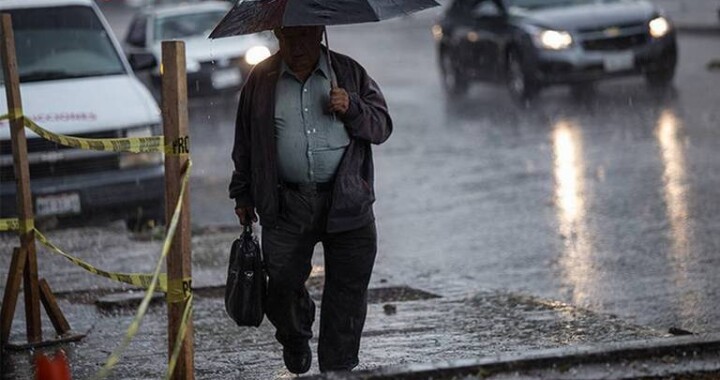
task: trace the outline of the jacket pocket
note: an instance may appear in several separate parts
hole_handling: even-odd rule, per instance
[[[358,175],[344,176],[336,179],[336,185],[333,196],[333,209],[341,215],[357,215],[366,212],[373,202],[373,198],[371,190],[368,183]]]

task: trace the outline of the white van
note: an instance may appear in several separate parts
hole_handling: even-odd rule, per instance
[[[0,0],[0,12],[12,14],[24,113],[42,127],[56,133],[91,138],[142,137],[160,133],[161,114],[156,102],[146,88],[136,78],[109,26],[93,0]],[[36,218],[103,214],[124,217],[132,229],[140,222],[164,219],[163,170],[161,154],[138,155],[72,149],[49,142],[27,130],[31,183]],[[0,122],[0,217],[16,217],[16,191],[8,121]],[[8,112],[4,87],[0,92],[0,113]]]

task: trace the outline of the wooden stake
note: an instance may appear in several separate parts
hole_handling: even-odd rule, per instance
[[[42,303],[57,334],[62,336],[71,331],[71,329],[69,324],[58,305],[55,297],[45,279],[40,279],[39,281],[40,295]]]
[[[173,146],[173,154],[165,154],[165,198],[166,220],[168,226],[179,197],[182,175],[188,164],[189,158],[189,146],[186,67],[184,42],[178,41],[162,41],[162,112],[165,142]],[[185,295],[191,290],[189,280],[191,276],[190,215],[189,191],[186,190],[182,203],[182,210],[179,223],[167,259],[168,285],[168,353],[170,357],[178,332],[187,298],[182,296],[177,300],[177,292],[173,292],[172,287],[180,287],[180,294]],[[171,378],[175,380],[185,380],[194,379],[193,335],[192,320],[190,317],[177,364]]]
[[[14,248],[3,297],[2,309],[0,311],[0,349],[8,343],[20,288],[26,261],[26,251],[20,248]]]
[[[14,168],[17,187],[18,216],[22,225],[34,219],[33,206],[30,186],[29,167],[27,156],[27,146],[25,134],[20,87],[17,65],[14,36],[12,26],[11,16],[5,13],[0,16],[2,35],[0,42],[0,54],[4,63],[3,68],[8,110],[10,117],[11,136]],[[28,343],[39,343],[42,339],[42,334],[40,316],[40,305],[37,272],[37,265],[34,230],[26,227],[20,234],[21,247],[26,253],[26,260],[24,274],[24,288],[26,315],[26,329]]]

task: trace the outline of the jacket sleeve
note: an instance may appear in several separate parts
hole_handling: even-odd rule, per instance
[[[358,78],[358,93],[353,92],[349,93],[349,107],[342,119],[351,137],[366,140],[374,144],[380,144],[386,141],[392,133],[392,121],[384,98],[378,86],[374,81],[359,64],[352,62]]]
[[[251,147],[250,114],[251,106],[249,103],[249,82],[242,89],[237,112],[234,143],[232,153],[232,160],[234,164],[234,169],[229,187],[229,194],[230,198],[235,199],[236,207],[250,207],[254,206],[251,182],[252,178],[251,167]]]

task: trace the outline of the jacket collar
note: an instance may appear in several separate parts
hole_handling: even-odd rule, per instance
[[[327,54],[324,49],[321,49],[320,55],[317,63],[311,74],[318,73],[323,76],[327,79],[331,79],[331,72],[328,67]],[[279,76],[282,76],[286,74],[297,77],[284,60],[281,57],[280,62],[279,71]]]
[[[266,59],[266,66],[267,70],[265,74],[270,83],[276,83],[279,76],[282,72],[282,66],[284,63],[278,51],[270,57]],[[324,46],[322,47],[321,60],[323,65],[327,70],[327,54],[330,54],[332,70],[328,70],[335,78],[339,87],[344,87],[343,83],[343,79],[341,75],[337,75],[338,71],[338,66],[337,54],[333,51],[329,50]]]

